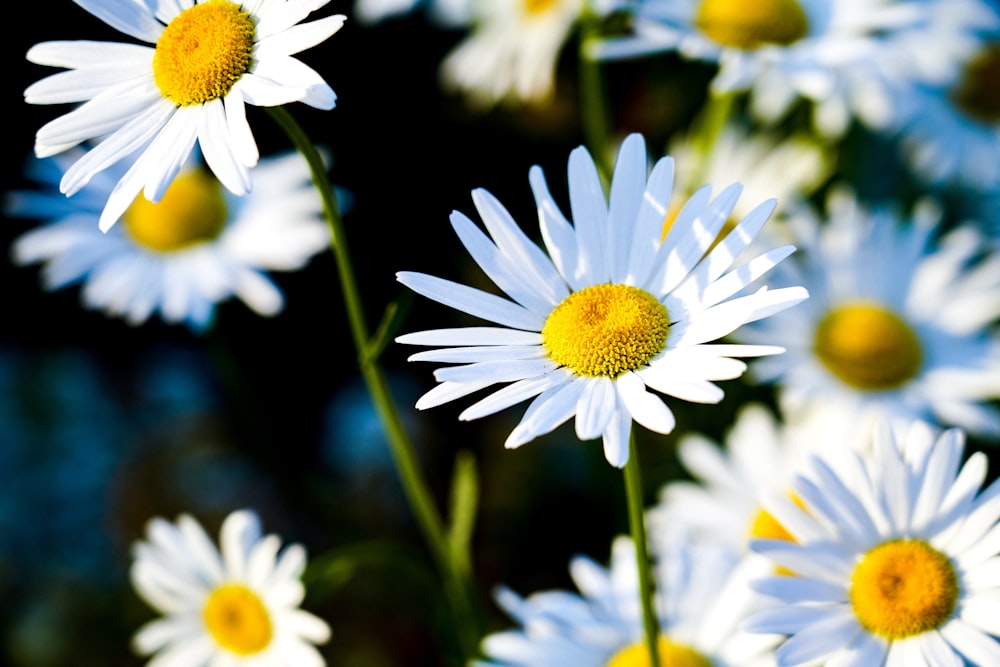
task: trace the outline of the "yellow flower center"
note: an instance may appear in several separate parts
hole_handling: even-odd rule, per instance
[[[180,106],[201,104],[225,96],[240,77],[248,72],[252,63],[255,29],[253,18],[237,3],[226,0],[209,0],[182,11],[165,28],[156,46],[153,61],[154,80],[164,97]]]
[[[809,26],[806,14],[796,0],[702,0],[697,10],[694,23],[702,32],[718,44],[746,50],[755,49],[765,44],[789,45],[808,35]]]
[[[661,636],[658,639],[658,655],[660,664],[664,667],[712,667],[711,661],[697,651],[687,646],[675,643]],[[604,667],[650,667],[651,663],[649,651],[645,642],[640,642],[631,645],[616,653]]]
[[[891,640],[913,636],[939,627],[950,617],[955,608],[959,592],[958,580],[953,566],[948,558],[921,540],[900,539],[884,543],[870,550],[857,565],[851,578],[850,599],[859,622],[869,632]]]
[[[903,385],[919,373],[922,360],[922,351],[919,339],[911,327],[892,311],[873,303],[853,302],[832,309],[820,322],[815,333],[815,353],[831,373],[850,386],[863,390],[887,390]]]
[[[970,60],[959,84],[953,94],[953,99],[956,105],[974,117],[990,123],[1000,122],[1000,44],[993,44],[983,50]]]
[[[762,539],[778,539],[791,542],[795,542],[794,536],[771,514],[762,508],[755,515],[751,523],[750,532],[751,538]]]
[[[203,611],[203,618],[206,628],[217,643],[226,650],[243,656],[257,653],[267,647],[271,640],[273,633],[270,615],[258,595],[241,584],[225,584],[212,591],[205,604]]]
[[[749,539],[777,539],[795,543],[796,539],[775,517],[764,509],[760,508],[752,519],[749,531]],[[774,573],[781,576],[793,576],[796,574],[791,570],[782,566],[777,566]],[[804,510],[806,509],[804,502],[795,493],[789,492],[789,496],[797,506]]]
[[[541,332],[544,346],[550,358],[581,376],[592,377],[604,376],[612,378],[644,366],[665,347],[669,330],[669,318],[666,308],[650,294],[639,288],[618,284],[598,284],[571,294],[550,313]]]
[[[558,4],[559,0],[523,0],[522,7],[526,16],[538,16],[543,14]]]
[[[125,229],[135,242],[151,250],[162,252],[173,252],[217,237],[224,227],[227,220],[227,210],[223,193],[219,183],[204,170],[191,170],[176,177],[159,203],[152,203],[140,195],[128,208],[122,219]]]

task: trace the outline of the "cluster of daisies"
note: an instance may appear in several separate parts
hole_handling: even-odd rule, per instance
[[[423,348],[410,359],[444,364],[416,407],[423,410],[480,394],[459,416],[470,421],[528,403],[504,444],[515,449],[571,422],[580,441],[600,440],[607,463],[620,468],[635,460],[635,424],[660,435],[674,432],[679,405],[723,401],[722,380],[773,384],[780,420],[766,406],[745,405],[723,444],[684,433],[677,450],[692,479],[663,484],[660,502],[648,510],[660,665],[731,667],[765,665],[1000,665],[1000,484],[986,485],[986,454],[965,452],[965,433],[990,442],[1000,438],[1000,251],[997,210],[962,212],[979,220],[956,223],[938,200],[869,201],[834,177],[828,142],[856,122],[896,138],[917,179],[969,189],[982,201],[1000,203],[1000,116],[994,83],[1000,12],[986,0],[820,0],[587,2],[578,0],[428,3],[437,20],[472,31],[441,64],[442,82],[485,108],[510,99],[540,103],[555,95],[557,59],[575,27],[589,24],[580,59],[636,58],[667,51],[716,65],[709,104],[740,94],[754,123],[775,124],[806,104],[812,131],[789,139],[731,119],[675,140],[672,157],[653,156],[638,133],[623,138],[606,188],[601,165],[583,146],[570,152],[566,174],[569,216],[539,166],[529,171],[542,247],[486,189],[471,195],[482,225],[457,210],[450,218],[457,237],[497,290],[484,290],[408,269],[396,275],[412,291],[483,321],[484,325],[410,332],[396,341]],[[45,42],[28,51],[32,62],[66,69],[27,88],[28,103],[80,105],[38,130],[32,174],[62,193],[15,192],[7,201],[8,213],[49,220],[14,243],[15,261],[44,263],[43,280],[53,289],[81,281],[84,303],[138,324],[157,312],[166,320],[207,328],[217,302],[235,294],[261,315],[280,312],[283,297],[264,270],[296,270],[330,242],[305,160],[296,155],[260,159],[244,105],[333,107],[336,95],[318,74],[292,56],[331,37],[345,21],[341,14],[301,23],[326,0],[77,0],[78,4],[128,36],[147,43]],[[322,665],[328,625],[302,609],[304,550],[262,534],[255,514],[239,510],[223,521],[218,549],[193,517],[152,521],[136,548],[131,578],[140,596],[163,615],[138,631],[134,647],[158,665]],[[619,537],[608,568],[582,557],[570,564],[579,593],[498,591],[497,602],[519,626],[484,638],[482,665],[631,667],[649,664],[634,543]],[[359,14],[372,21],[414,9],[416,2],[359,1]],[[595,39],[604,21],[617,21],[615,36]]]
[[[158,313],[167,323],[185,323],[198,332],[212,324],[217,303],[235,295],[260,315],[275,315],[283,308],[283,296],[266,271],[301,269],[310,258],[330,245],[330,235],[305,160],[296,154],[261,158],[246,116],[246,104],[274,107],[297,101],[319,109],[334,108],[336,94],[317,72],[292,56],[329,38],[342,27],[346,16],[334,15],[306,23],[299,22],[327,2],[205,1],[78,0],[77,4],[126,35],[147,44],[57,40],[36,44],[26,56],[33,63],[66,69],[28,86],[24,99],[31,104],[78,104],[75,108],[38,129],[34,157],[26,172],[44,189],[9,193],[4,205],[7,215],[45,220],[47,224],[23,235],[11,250],[16,263],[43,263],[42,281],[49,290],[80,283],[83,305],[138,325]]]
[[[945,666],[1000,664],[1000,628],[997,623],[999,485],[985,486],[986,456],[977,452],[965,458],[962,432],[956,428],[937,433],[920,423],[898,438],[891,429],[880,430],[864,449],[846,451],[835,465],[803,444],[802,434],[780,427],[766,409],[752,405],[744,410],[723,448],[698,436],[684,439],[683,454],[696,482],[666,484],[660,502],[649,510],[655,569],[659,665],[693,667],[772,667],[776,665]],[[543,591],[523,597],[502,587],[496,599],[519,627],[489,635],[482,646],[489,659],[480,665],[630,667],[651,665],[636,599],[637,575],[632,540],[621,536],[614,541],[610,563],[606,568],[585,557],[574,558],[569,569],[578,591]]]
[[[647,511],[655,570],[660,665],[990,665],[1000,663],[996,565],[1000,560],[1000,483],[986,487],[986,454],[964,455],[965,431],[993,440],[1000,434],[1000,341],[994,328],[1000,316],[1000,257],[976,228],[960,226],[942,234],[940,208],[927,203],[906,216],[890,207],[864,207],[850,191],[832,188],[823,214],[802,203],[776,217],[773,231],[762,228],[776,207],[772,200],[735,215],[740,188],[700,189],[673,208],[674,160],[660,157],[648,172],[644,141],[633,134],[622,143],[606,199],[593,161],[582,147],[571,154],[567,174],[572,224],[562,212],[537,166],[529,173],[546,252],[532,242],[495,198],[481,189],[472,195],[488,235],[458,211],[451,224],[476,263],[508,298],[425,274],[402,271],[399,281],[429,298],[484,320],[491,325],[405,333],[398,342],[431,347],[410,359],[450,363],[434,372],[438,383],[416,405],[431,407],[503,384],[461,412],[460,419],[477,419],[531,399],[505,444],[513,449],[573,419],[579,440],[602,439],[607,462],[620,467],[628,461],[633,422],[661,434],[676,426],[671,407],[660,398],[713,404],[724,397],[715,381],[737,378],[749,367],[739,358],[752,357],[751,380],[776,383],[782,421],[761,404],[744,407],[724,446],[687,433],[677,449],[693,480],[666,483],[660,503]],[[482,646],[490,664],[513,666],[585,665],[618,667],[650,664],[638,594],[638,572],[631,539],[619,538],[607,571],[586,558],[574,560],[571,571],[580,593],[542,592],[523,598],[503,588],[496,599],[520,627],[488,636]],[[793,256],[779,238],[791,238],[802,247]]]

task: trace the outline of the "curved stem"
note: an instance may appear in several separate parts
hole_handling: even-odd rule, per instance
[[[421,473],[417,457],[389,388],[384,372],[369,349],[369,332],[338,205],[319,153],[301,127],[283,106],[267,107],[268,112],[287,135],[309,164],[313,182],[321,197],[323,210],[331,232],[331,247],[335,257],[349,325],[357,353],[359,368],[386,434],[405,493],[436,564],[446,582],[446,592],[452,605],[464,661],[476,655],[479,636],[474,608],[472,586],[467,575],[467,558],[454,558],[445,524],[438,512],[428,485]]]
[[[660,667],[658,644],[659,624],[654,607],[654,584],[648,551],[640,465],[635,440],[634,431],[630,438],[629,457],[624,470],[624,476],[630,528],[635,551],[639,582],[639,592],[643,618],[644,631],[651,667]]]

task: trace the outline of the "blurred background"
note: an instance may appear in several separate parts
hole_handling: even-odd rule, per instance
[[[302,271],[270,274],[287,298],[283,313],[271,319],[258,316],[237,300],[220,305],[214,326],[203,335],[153,319],[137,328],[81,307],[77,287],[49,293],[40,287],[38,267],[14,267],[5,251],[0,256],[4,299],[0,313],[0,648],[0,663],[21,667],[144,665],[128,648],[134,629],[155,615],[136,597],[127,580],[131,546],[151,517],[192,513],[214,537],[222,518],[239,507],[256,509],[266,531],[306,546],[312,560],[305,608],[327,620],[334,636],[321,650],[328,664],[343,667],[448,665],[452,650],[442,595],[358,373],[331,252],[320,253]],[[351,196],[344,222],[372,327],[387,304],[404,296],[394,272],[413,269],[476,285],[484,282],[447,223],[453,209],[476,218],[469,191],[479,186],[490,190],[537,239],[537,224],[526,174],[532,164],[542,165],[557,198],[565,202],[565,165],[570,149],[582,144],[575,35],[561,53],[555,100],[550,106],[477,111],[439,87],[438,65],[466,32],[434,25],[422,11],[369,26],[354,20],[351,3],[335,0],[318,14],[347,13],[345,28],[324,43],[299,55],[337,91],[337,107],[327,112],[292,104],[289,111],[332,156],[331,180]],[[513,453],[502,443],[522,412],[519,408],[473,422],[458,422],[462,402],[421,413],[405,408],[426,475],[443,508],[457,451],[470,451],[477,461],[482,495],[473,546],[476,580],[488,630],[510,627],[489,596],[499,583],[522,593],[571,585],[566,564],[577,553],[605,561],[613,536],[628,531],[620,472],[606,464],[598,442],[579,444],[570,425]],[[65,109],[24,104],[23,88],[56,70],[29,64],[23,54],[36,42],[60,39],[127,40],[68,0],[20,3],[6,40],[4,190],[31,188],[22,173],[37,129]],[[665,56],[606,66],[615,132],[643,131],[651,152],[660,151],[674,131],[686,127],[705,99],[711,68]],[[721,406],[682,406],[674,435],[663,437],[638,428],[648,502],[664,481],[682,475],[672,451],[678,435],[695,429],[719,438],[740,405],[751,398],[774,403],[769,389],[731,381]],[[434,384],[430,365],[407,364],[408,350],[391,345],[382,358],[399,401],[407,407]],[[458,314],[425,299],[404,297],[404,332],[464,323]],[[265,112],[251,106],[247,114],[264,157],[292,147]],[[886,161],[855,164],[855,181],[872,188],[899,166]],[[36,222],[5,218],[0,232],[3,248]],[[855,128],[844,145],[878,140]]]

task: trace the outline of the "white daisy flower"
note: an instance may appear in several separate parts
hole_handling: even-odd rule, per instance
[[[281,540],[275,535],[262,536],[257,516],[249,510],[233,512],[222,522],[218,550],[200,525],[191,516],[181,515],[174,524],[157,517],[147,524],[147,540],[136,542],[130,576],[137,594],[164,616],[142,626],[133,638],[134,649],[141,655],[155,655],[149,664],[165,667],[203,667],[223,665],[322,667],[326,663],[313,645],[329,641],[330,629],[324,621],[299,608],[306,592],[300,580],[306,561],[305,549],[293,543],[280,552]]]
[[[632,419],[655,432],[670,433],[676,421],[668,406],[646,387],[687,401],[716,403],[724,394],[712,381],[740,377],[747,365],[734,358],[780,353],[779,347],[711,344],[745,323],[770,315],[807,298],[801,286],[772,291],[763,286],[750,295],[735,296],[794,250],[791,246],[780,247],[728,270],[760,230],[774,206],[773,199],[756,207],[730,234],[709,250],[739,197],[740,185],[734,184],[710,201],[711,187],[699,189],[678,214],[669,234],[661,239],[671,195],[674,165],[670,157],[658,160],[647,180],[647,157],[643,138],[633,133],[621,144],[608,203],[594,162],[582,146],[569,157],[569,197],[575,224],[571,225],[554,202],[539,166],[529,172],[547,255],[524,234],[501,204],[485,190],[473,191],[473,199],[490,235],[484,234],[467,216],[455,211],[450,220],[462,243],[486,274],[511,300],[423,273],[400,272],[397,278],[415,292],[500,326],[432,330],[400,336],[399,343],[446,347],[417,353],[409,359],[457,364],[434,372],[439,384],[416,403],[420,410],[442,404],[500,383],[512,383],[480,400],[460,414],[462,420],[480,418],[529,399],[534,399],[504,445],[513,449],[575,417],[576,434],[582,441],[602,437],[606,459],[618,468],[626,464]]]
[[[724,545],[738,553],[747,553],[749,540],[756,538],[791,538],[787,531],[761,507],[761,495],[773,492],[788,492],[794,475],[800,471],[810,452],[827,451],[823,430],[807,427],[794,428],[779,423],[764,405],[753,403],[742,407],[726,436],[724,447],[699,434],[686,434],[678,441],[678,456],[693,481],[670,481],[661,489],[659,502],[647,510],[647,523],[650,542],[655,553],[667,551],[678,536],[687,536],[699,542]],[[845,449],[851,446],[838,439],[837,446]]]
[[[257,188],[246,198],[227,193],[207,170],[191,162],[174,180],[156,205],[139,196],[124,213],[121,224],[103,234],[96,224],[108,195],[125,168],[119,164],[99,174],[71,200],[55,191],[63,172],[79,156],[72,152],[32,163],[32,175],[51,190],[9,193],[5,206],[7,215],[44,219],[50,222],[21,235],[11,246],[12,259],[18,264],[43,263],[41,278],[46,289],[55,290],[80,282],[82,304],[137,326],[157,312],[169,323],[185,322],[198,332],[212,324],[216,303],[236,295],[260,315],[271,316],[283,310],[284,298],[265,270],[295,270],[304,266],[313,255],[329,247],[329,230],[322,217],[321,201],[311,182],[307,163],[297,152],[262,160],[256,172]]]
[[[442,62],[440,72],[444,89],[464,93],[473,104],[483,107],[491,107],[502,101],[536,104],[546,103],[553,97],[556,67],[561,50],[585,6],[585,0],[492,0],[473,4],[471,17],[472,31]]]
[[[762,121],[773,122],[783,117],[798,99],[813,101],[816,129],[831,136],[842,133],[853,115],[872,126],[884,127],[893,120],[891,92],[883,85],[900,76],[924,79],[941,74],[942,62],[961,51],[954,44],[964,42],[985,10],[982,0],[887,0],[879,3],[868,0],[769,0],[762,2],[735,2],[731,0],[646,0],[636,5],[633,36],[610,39],[595,47],[596,57],[614,58],[658,51],[676,51],[684,58],[717,64],[718,70],[710,85],[715,93],[748,91],[752,110]],[[910,51],[918,43],[924,55]]]
[[[995,35],[993,41],[983,45],[969,56],[960,72],[948,85],[912,87],[899,96],[899,105],[906,109],[900,133],[900,141],[904,157],[916,175],[926,183],[937,185],[957,184],[981,191],[1000,189],[1000,102],[996,94],[996,77],[1000,67],[1000,35]]]
[[[640,667],[650,665],[638,595],[638,577],[632,540],[620,537],[613,542],[611,565],[607,570],[585,557],[574,558],[569,569],[580,594],[566,591],[543,591],[523,598],[504,588],[497,593],[498,604],[522,627],[486,636],[482,648],[489,661],[476,663],[477,667]],[[668,560],[661,561],[654,571],[659,591],[656,602],[660,624],[659,653],[661,665],[689,665],[693,667],[768,667],[773,665],[773,639],[742,632],[737,628],[750,608],[745,582],[735,577],[736,555],[724,549],[701,547],[676,543]]]
[[[752,584],[755,589],[780,603],[751,617],[745,629],[790,636],[777,650],[778,666],[809,664],[926,667],[1000,664],[1000,613],[996,593],[999,589],[1000,484],[995,483],[980,492],[986,473],[986,455],[977,451],[962,465],[964,438],[956,428],[936,438],[919,422],[898,445],[889,428],[878,431],[870,458],[856,453],[849,469],[840,474],[816,457],[808,475],[796,478],[792,488],[805,506],[804,512],[782,493],[765,498],[765,506],[794,536],[796,540],[756,540],[750,546],[797,576],[769,576]]]
[[[333,108],[336,95],[317,73],[291,56],[325,40],[339,29],[346,18],[339,14],[297,26],[309,13],[325,5],[329,0],[148,0],[74,0],[77,4],[118,30],[153,47],[136,44],[83,41],[48,41],[31,47],[26,57],[33,63],[68,69],[40,80],[25,91],[26,102],[37,104],[84,103],[79,107],[41,127],[36,136],[35,150],[37,157],[50,157],[88,140],[102,138],[98,144],[66,170],[59,187],[68,196],[82,189],[97,173],[137,153],[138,157],[113,189],[99,220],[102,231],[111,227],[142,190],[149,201],[159,201],[197,142],[206,162],[225,187],[239,196],[251,189],[249,170],[258,163],[259,153],[246,118],[245,105],[276,106],[298,101],[323,110]]]
[[[976,261],[988,248],[980,235],[970,227],[959,228],[936,243],[939,213],[933,206],[917,207],[908,220],[890,206],[865,208],[846,190],[834,190],[828,201],[825,224],[807,211],[791,219],[801,251],[794,261],[784,263],[775,274],[776,284],[805,284],[812,296],[804,306],[741,330],[735,335],[743,342],[765,341],[785,346],[787,354],[758,362],[751,377],[778,384],[778,398],[786,419],[795,420],[817,406],[842,412],[842,429],[857,429],[862,436],[878,420],[887,419],[895,426],[921,419],[945,426],[956,425],[979,434],[1000,436],[1000,411],[985,402],[1000,397],[1000,339],[990,329],[1000,315],[1000,257],[994,253]]]

